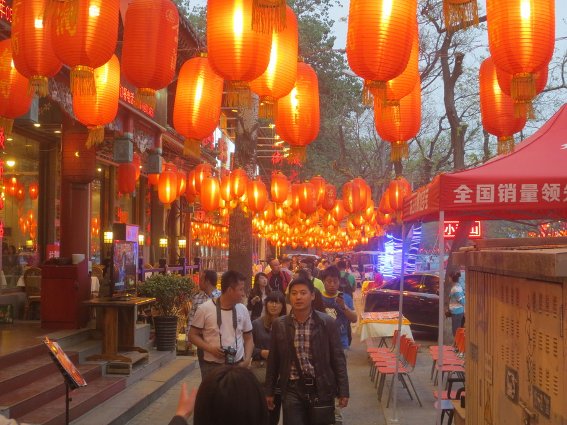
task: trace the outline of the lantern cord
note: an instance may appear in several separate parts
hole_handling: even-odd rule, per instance
[[[93,68],[86,66],[79,65],[79,66],[74,66],[70,73],[71,91],[73,95],[81,95],[86,96],[90,95],[92,96],[96,95],[96,88]]]
[[[514,147],[515,145],[513,136],[506,136],[502,137],[498,137],[498,155],[504,155],[512,153],[514,151]]]
[[[294,163],[298,162],[301,163],[305,162],[306,156],[306,147],[302,146],[291,146],[290,149],[290,160],[294,162]]]
[[[511,83],[511,96],[514,101],[530,101],[535,98],[537,94],[536,89],[536,79],[533,73],[519,73],[513,75]]]
[[[183,154],[186,156],[192,156],[198,158],[200,158],[201,150],[201,144],[200,140],[188,138],[184,141]]]
[[[514,104],[514,112],[516,118],[521,118],[525,117],[529,120],[535,119],[535,115],[533,107],[532,101],[516,101]]]
[[[11,136],[14,120],[9,118],[4,117],[0,117],[0,128],[4,129],[4,133],[5,137],[7,137]]]
[[[472,26],[477,26],[479,23],[478,9],[477,0],[443,0],[443,9],[445,25],[448,33],[452,33],[458,30],[468,28]]]
[[[39,97],[46,97],[48,94],[48,78],[44,76],[33,76],[29,79],[28,94],[31,96],[37,95]]]
[[[99,126],[89,127],[89,132],[87,137],[86,146],[89,149],[104,142],[105,128],[103,125]]]
[[[278,33],[284,30],[287,26],[286,17],[286,0],[253,0],[252,13],[252,30],[261,33]]]
[[[244,81],[236,81],[226,81],[226,95],[224,99],[225,103],[223,106],[234,108],[249,107],[251,104],[251,94],[248,83]]]
[[[260,99],[259,110],[259,117],[270,120],[275,118],[277,114],[277,100],[272,97],[268,96],[264,96]]]
[[[396,162],[400,161],[405,158],[408,158],[409,154],[409,148],[407,142],[408,141],[397,141],[393,143],[392,142],[391,153],[391,160],[392,162]]]
[[[156,90],[149,88],[137,88],[135,96],[135,101],[137,101],[141,104],[145,104],[154,109],[156,108]]]

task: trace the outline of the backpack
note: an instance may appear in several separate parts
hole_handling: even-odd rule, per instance
[[[339,276],[339,291],[347,294],[352,296],[354,291],[348,279],[348,275],[345,271],[344,275]]]

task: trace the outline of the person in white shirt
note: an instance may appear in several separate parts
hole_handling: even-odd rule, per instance
[[[249,367],[251,361],[253,349],[252,326],[248,310],[242,303],[245,296],[244,286],[246,278],[236,271],[226,271],[221,278],[221,296],[215,300],[208,300],[199,306],[192,321],[189,335],[191,342],[204,351],[202,376],[204,377],[215,368],[224,364]]]

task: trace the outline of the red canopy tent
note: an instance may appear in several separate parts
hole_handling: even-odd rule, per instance
[[[405,222],[438,220],[442,210],[446,220],[463,220],[467,219],[484,220],[506,219],[506,220],[547,218],[554,219],[567,219],[567,104],[566,104],[534,134],[517,145],[514,152],[505,156],[499,156],[476,168],[457,172],[445,173],[438,176],[430,183],[411,194],[404,202],[403,216]]]

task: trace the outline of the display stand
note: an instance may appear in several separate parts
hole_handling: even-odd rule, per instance
[[[65,417],[65,424],[69,425],[70,421],[69,413],[71,397],[70,396],[70,391],[77,388],[86,386],[87,384],[84,378],[57,342],[51,340],[46,336],[43,342],[44,342],[48,348],[51,356],[53,360],[58,367],[64,379],[66,388]]]

